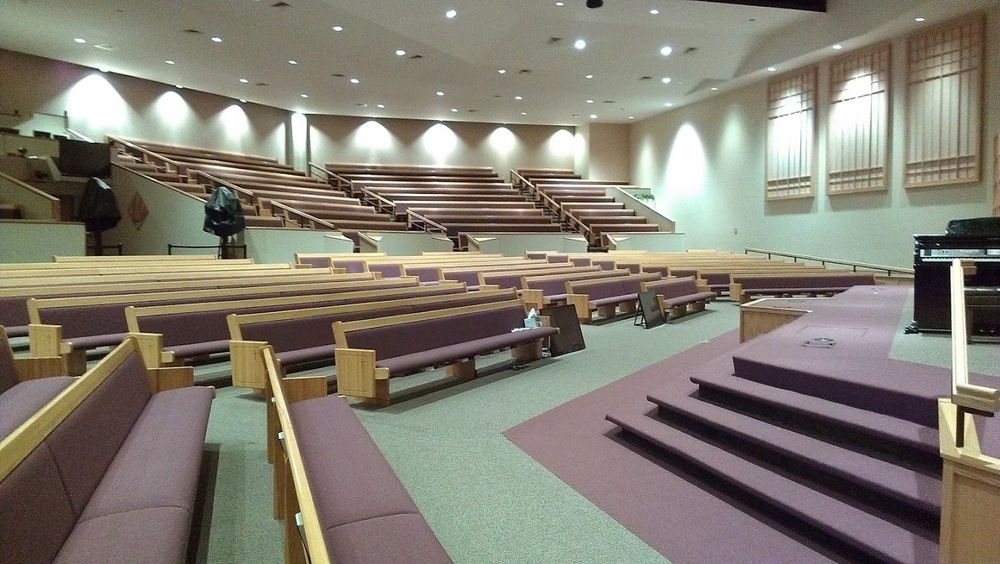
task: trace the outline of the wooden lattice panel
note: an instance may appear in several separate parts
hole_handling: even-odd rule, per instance
[[[765,200],[810,197],[814,194],[815,159],[814,154],[816,85],[817,72],[815,66],[774,78],[768,84],[768,117]]]
[[[906,116],[906,155],[904,186],[911,187],[978,182],[981,178],[981,143],[983,111],[983,46],[984,18],[980,15],[909,36],[908,41],[907,64],[908,93]]]
[[[889,86],[890,62],[890,46],[884,45],[845,55],[830,63],[830,106],[827,132],[828,160],[828,194],[880,191],[887,189]]]

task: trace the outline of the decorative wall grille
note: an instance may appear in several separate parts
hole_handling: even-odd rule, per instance
[[[765,200],[810,197],[814,194],[814,175],[815,161],[813,151],[815,134],[816,68],[812,67],[774,78],[768,84],[768,116]]]
[[[981,177],[981,136],[983,108],[983,19],[981,15],[909,36],[907,57],[908,93],[906,116],[906,157],[904,183],[906,187],[953,184],[979,181]]]
[[[887,190],[888,135],[890,46],[886,44],[840,57],[830,63],[831,98],[827,131],[828,155],[828,176],[827,193],[834,194]]]

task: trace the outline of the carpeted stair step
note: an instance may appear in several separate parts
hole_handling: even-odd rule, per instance
[[[820,398],[762,384],[723,373],[701,371],[690,379],[699,386],[701,397],[720,403],[736,406],[741,411],[779,423],[787,427],[806,428],[814,433],[839,436],[877,445],[881,450],[902,454],[928,468],[940,468],[939,441],[937,429],[889,416],[840,404]]]
[[[742,458],[661,423],[641,413],[629,412],[616,412],[607,414],[606,419],[629,433],[650,443],[670,457],[677,457],[738,489],[777,510],[843,543],[866,556],[865,560],[905,563],[924,562],[936,562],[938,558],[938,545],[934,542],[848,504],[818,492],[807,486],[770,471]]]
[[[723,445],[737,445],[744,454],[787,469],[808,479],[815,479],[867,505],[877,504],[888,511],[898,512],[904,518],[918,517],[925,526],[935,527],[940,518],[941,502],[941,478],[922,473],[741,414],[691,396],[675,394],[671,397],[649,397],[659,408],[660,416],[677,422],[683,427],[701,427],[698,432],[716,437]]]

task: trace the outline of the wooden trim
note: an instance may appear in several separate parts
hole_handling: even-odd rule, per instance
[[[92,256],[53,256],[52,260],[56,263],[99,263],[106,262],[111,263],[122,262],[126,263],[130,262],[161,261],[173,263],[178,262],[213,261],[221,260],[217,255],[211,254],[203,254],[201,255],[126,255],[122,256],[114,255]]]
[[[61,356],[63,352],[60,347],[62,340],[62,327],[59,325],[49,325],[33,323],[29,325],[29,349],[31,357],[50,357]]]
[[[387,405],[389,401],[388,387],[389,369],[376,367],[376,351],[367,349],[353,349],[339,346],[339,341],[338,346],[335,350],[335,362],[337,366],[337,390],[339,394],[362,398],[369,401],[373,400],[380,405]]]
[[[18,428],[0,442],[0,483],[4,480],[25,458],[47,438],[49,434],[124,362],[136,349],[135,340],[128,338],[108,354],[91,370],[71,384]]]
[[[55,376],[64,375],[64,362],[62,358],[58,356],[47,357],[15,358],[13,360],[16,377],[19,382],[41,378]]]
[[[193,367],[185,366],[172,367],[147,368],[147,379],[152,393],[194,386]]]
[[[812,311],[804,308],[772,307],[768,304],[773,303],[774,298],[764,298],[742,304],[740,308],[740,342],[745,342],[755,337],[770,332]],[[813,300],[821,300],[827,298],[799,298],[805,306]]]
[[[260,362],[261,350],[268,346],[267,342],[259,341],[230,340],[230,357],[232,380],[232,386],[260,389],[264,388],[267,376]]]
[[[250,273],[180,272],[146,275],[145,274],[101,276],[70,276],[53,279],[49,277],[5,280],[0,292],[4,296],[30,295],[49,293],[82,294],[94,290],[94,285],[112,286],[123,291],[137,292],[167,288],[232,287],[259,285],[275,285],[284,283],[365,280],[370,280],[373,276],[362,273],[350,274],[337,274],[331,269],[303,269],[295,270],[257,271]]]
[[[338,321],[333,324],[337,347],[349,348],[346,338],[346,334],[352,331],[410,322],[435,319],[510,307],[519,305],[524,308],[523,302],[518,299],[482,304],[477,304],[441,310],[398,315],[365,320],[350,321],[348,322]],[[338,375],[340,366],[338,362]]]
[[[284,434],[284,449],[288,462],[288,475],[293,485],[295,495],[284,498],[294,497],[302,514],[304,534],[310,561],[315,564],[329,564],[330,558],[324,540],[316,506],[299,448],[296,431],[292,423],[289,411],[289,402],[286,397],[273,349],[268,347],[261,351],[274,399],[277,417]],[[285,506],[286,520],[294,519],[294,513],[288,510],[292,508]],[[286,535],[286,545],[291,542],[293,537]],[[286,547],[286,554],[290,547]]]

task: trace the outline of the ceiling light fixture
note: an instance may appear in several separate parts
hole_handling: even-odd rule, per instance
[[[79,44],[85,44],[86,42],[86,40],[82,38],[75,38],[74,41]]]
[[[566,4],[565,3],[561,1],[558,1],[554,4],[558,7],[562,7]]]
[[[574,47],[579,50],[583,50],[586,46],[586,41],[582,39],[577,39],[574,44]]]
[[[397,49],[394,53],[398,56],[402,56],[406,55],[406,51],[402,49]]]
[[[288,60],[288,63],[292,65],[296,65],[299,63],[295,60]]]
[[[713,91],[717,91],[719,90],[718,87],[711,87],[712,92]]]
[[[668,46],[663,46],[660,50],[660,54],[665,57],[670,55],[672,52],[672,47]]]
[[[184,89],[184,86],[180,85],[181,84],[177,84],[174,86],[178,89]],[[98,69],[102,72],[106,72],[106,70],[104,69]]]
[[[668,84],[672,82],[672,79],[669,77],[665,77],[661,79],[661,82],[664,84]]]
[[[842,49],[842,45],[838,44],[836,44],[831,47],[835,50],[839,50]]]
[[[766,70],[769,72],[774,72],[777,70],[776,67],[775,67],[771,66],[773,67],[768,67]]]
[[[332,30],[336,32],[339,32],[344,30],[343,26],[337,25],[336,25],[332,27]]]
[[[454,9],[449,9],[445,14],[446,18],[451,19],[456,17],[458,12]]]
[[[505,74],[507,71],[504,69],[499,69],[498,72],[500,74]]]
[[[667,102],[663,105],[666,107],[673,107],[673,104],[671,102]]]
[[[923,22],[927,20],[923,17],[917,17],[913,20],[917,22]]]
[[[246,101],[248,100],[240,98],[242,99],[239,99],[240,102],[245,104],[246,103],[248,102]]]
[[[385,107],[385,105],[383,104],[377,104],[376,107],[380,109],[384,109]]]
[[[352,78],[348,81],[352,84],[359,84],[360,80],[356,78]]]
[[[591,114],[590,117],[592,119],[596,119],[598,116],[595,114]]]
[[[299,95],[303,98],[308,98],[308,95],[303,93]]]
[[[442,91],[437,91],[436,94],[438,96],[444,96],[444,92]]]
[[[636,118],[633,116],[628,116],[629,121],[630,120],[634,120]]]
[[[588,99],[587,98],[586,103],[591,104],[595,103],[593,99]]]
[[[649,12],[652,15],[659,15],[659,10],[654,8],[655,9],[650,9]]]
[[[249,82],[248,79],[244,78],[240,78],[239,81],[240,82],[245,84]]]
[[[176,64],[175,63],[175,61],[171,60],[167,60],[166,59],[165,64],[172,65]]]
[[[519,101],[523,99],[523,97],[519,95],[517,95],[513,97],[515,100],[519,100]]]
[[[456,108],[451,108],[450,112],[458,112],[458,109]]]
[[[525,116],[527,115],[527,112],[520,112],[520,115]]]
[[[217,36],[211,38],[212,41],[217,43],[221,43],[222,42],[222,38]]]

